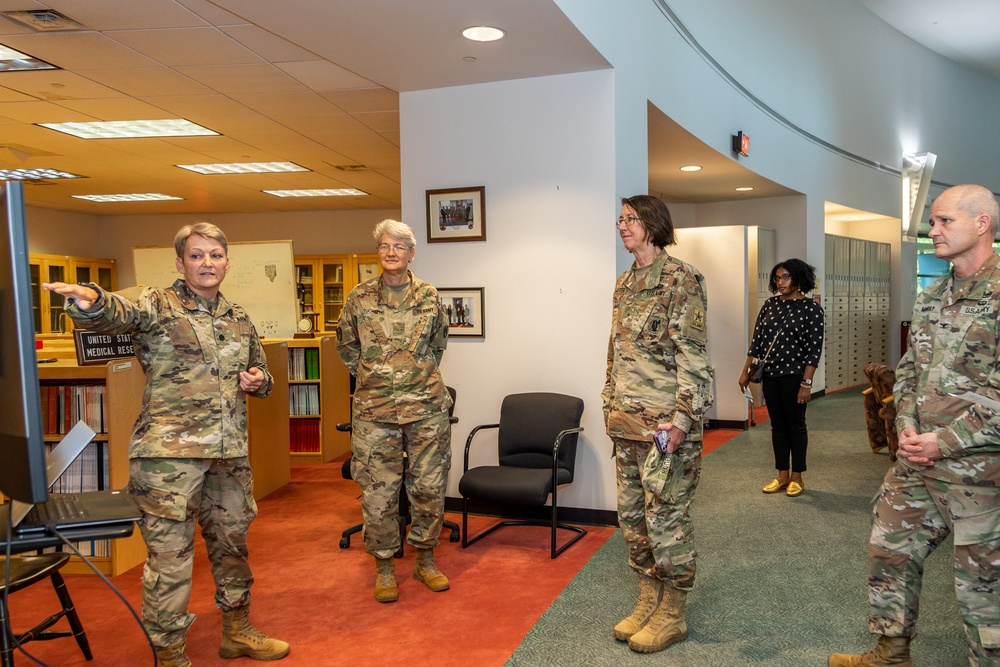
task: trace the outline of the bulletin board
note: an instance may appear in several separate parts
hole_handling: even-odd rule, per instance
[[[295,332],[298,315],[292,240],[278,241],[229,243],[228,252],[231,268],[220,288],[221,293],[232,303],[238,304],[246,310],[261,337],[272,338],[292,338]],[[168,287],[183,276],[176,269],[176,251],[172,246],[132,247],[137,285]]]

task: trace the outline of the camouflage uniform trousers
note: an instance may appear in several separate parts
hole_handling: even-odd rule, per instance
[[[352,428],[352,476],[362,487],[362,509],[365,527],[364,538],[367,552],[379,558],[391,558],[400,545],[400,535],[398,523],[400,486],[404,481],[411,507],[411,524],[406,540],[408,544],[422,548],[438,547],[443,520],[445,494],[451,463],[451,431],[448,411],[421,420],[402,424],[354,420]]]
[[[619,522],[629,553],[629,565],[637,571],[653,578],[669,582],[676,589],[690,591],[693,587],[696,570],[696,554],[693,538],[693,526],[689,511],[700,476],[702,445],[701,440],[686,440],[672,456],[670,475],[664,497],[656,496],[643,487],[641,475],[646,458],[653,445],[652,441],[638,441],[613,437],[616,456]]]
[[[970,665],[982,667],[1000,667],[1000,487],[958,485],[928,477],[902,463],[896,463],[887,473],[876,501],[870,544],[869,602],[870,607],[869,630],[876,635],[914,637],[918,615],[921,581],[925,560],[951,533],[954,537],[954,572],[956,596],[964,622]]]
[[[246,539],[249,526],[258,513],[253,494],[253,480],[247,456],[230,459],[197,459],[139,458],[131,460],[129,492],[143,513],[139,526],[149,554],[143,570],[143,622],[155,646],[168,646],[182,640],[196,616],[188,612],[192,583],[193,553],[196,524],[201,526],[216,587],[215,600],[217,607],[224,611],[239,609],[249,604],[253,577],[247,559],[248,554]]]

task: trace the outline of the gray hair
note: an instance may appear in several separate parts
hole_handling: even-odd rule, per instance
[[[989,218],[990,222],[989,230],[991,238],[995,239],[1000,221],[1000,206],[992,192],[984,186],[971,184],[965,184],[952,187],[962,196],[957,207],[973,217],[986,214]]]
[[[387,235],[393,240],[405,242],[410,249],[415,248],[416,244],[416,239],[412,229],[407,224],[391,219],[383,219],[375,228],[373,232],[373,236],[376,242],[376,246],[380,243],[383,235]]]
[[[175,251],[178,258],[183,258],[184,250],[187,239],[192,235],[199,235],[208,239],[216,241],[221,244],[228,256],[228,242],[226,236],[222,230],[215,225],[204,221],[200,221],[183,227],[177,232],[174,242]]]

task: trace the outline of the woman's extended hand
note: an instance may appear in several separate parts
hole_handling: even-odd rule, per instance
[[[84,285],[54,282],[52,283],[42,283],[42,287],[47,290],[56,293],[73,300],[83,310],[89,310],[95,301],[99,298],[99,294],[91,288]]]

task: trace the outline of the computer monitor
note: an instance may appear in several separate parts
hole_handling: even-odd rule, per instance
[[[32,289],[29,263],[23,182],[7,182],[0,184],[0,205],[6,222],[0,243],[0,491],[6,496],[30,503],[44,502],[48,498],[45,457],[32,309]]]

